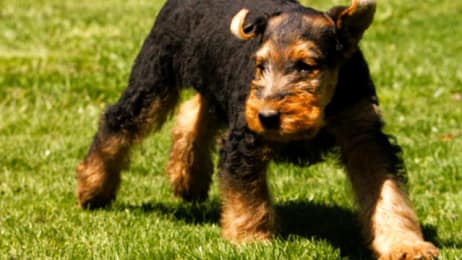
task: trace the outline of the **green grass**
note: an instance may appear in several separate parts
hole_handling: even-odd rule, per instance
[[[84,155],[96,128],[98,116],[108,104],[114,102],[125,85],[132,62],[163,1],[149,0],[124,1],[120,0],[100,1],[17,0],[0,2],[0,258],[79,258],[164,258],[310,259],[369,258],[369,253],[361,244],[353,211],[352,197],[343,172],[333,159],[308,169],[285,165],[271,165],[270,182],[276,206],[281,217],[282,235],[270,242],[235,246],[221,239],[219,227],[219,199],[216,184],[212,187],[209,201],[201,205],[190,205],[173,198],[163,169],[170,143],[169,133],[170,123],[135,150],[131,169],[123,174],[123,183],[117,201],[109,209],[90,212],[76,209],[74,168]],[[447,0],[407,1],[389,0],[381,1],[374,25],[367,33],[362,45],[377,84],[388,133],[394,133],[402,146],[409,174],[411,198],[424,228],[425,236],[442,248],[442,259],[460,259],[462,255],[462,71],[462,42],[460,38],[462,19],[462,2]],[[313,6],[325,9],[331,5],[330,1],[308,1]]]

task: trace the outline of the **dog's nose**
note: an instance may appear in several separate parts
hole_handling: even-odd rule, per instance
[[[280,114],[278,111],[271,109],[264,109],[258,113],[258,115],[260,122],[265,129],[274,130],[279,128],[280,120]]]

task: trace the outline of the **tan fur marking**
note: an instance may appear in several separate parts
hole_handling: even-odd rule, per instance
[[[381,120],[378,110],[374,104],[367,100],[363,100],[349,110],[345,111],[339,117],[331,118],[337,122],[338,128],[334,130],[344,153],[347,163],[346,167],[358,201],[360,219],[362,223],[364,235],[370,245],[371,250],[381,259],[413,259],[421,257],[425,260],[438,255],[438,250],[430,243],[424,241],[417,218],[410,204],[406,193],[401,189],[400,184],[394,177],[396,173],[387,172],[387,165],[386,156],[369,135],[369,130]],[[355,124],[355,128],[350,127]]]
[[[246,189],[238,187],[233,187],[230,181],[222,177],[220,180],[220,187],[223,206],[221,218],[222,234],[224,238],[233,242],[243,242],[255,240],[265,240],[271,238],[275,230],[275,213],[270,200],[266,180],[266,174],[261,172],[258,179],[246,186]]]
[[[249,34],[244,32],[244,26],[245,20],[250,10],[246,9],[241,9],[232,19],[230,26],[230,31],[238,38],[242,40],[247,40],[251,39],[255,37],[255,33],[249,33]]]
[[[167,169],[174,194],[186,200],[197,200],[201,201],[206,199],[211,180],[211,176],[213,172],[213,166],[210,155],[215,136],[217,132],[217,127],[213,122],[213,117],[208,113],[208,107],[206,103],[198,93],[196,96],[181,105],[172,132],[172,144]]]
[[[362,37],[363,34],[366,30],[372,23],[376,8],[376,2],[371,0],[353,0],[351,5],[340,13],[336,20],[336,27],[339,32],[345,35],[349,39],[343,43],[347,45],[344,51],[344,56],[347,57],[353,54],[357,50],[357,45]]]
[[[414,253],[415,242],[419,242],[416,248],[427,247],[429,252],[425,252],[419,253],[423,256],[431,257],[433,252],[438,252],[433,246],[429,247],[431,244],[423,242],[423,238],[417,218],[409,202],[407,197],[395,181],[388,179],[383,182],[379,195],[379,197],[372,214],[371,219],[371,231],[373,238],[371,245],[374,252],[379,256],[388,256],[401,257],[405,255]]]
[[[257,98],[255,94],[255,90],[251,90],[246,102],[245,111],[246,120],[248,125],[251,130],[257,133],[261,133],[265,130],[264,129],[259,121],[258,116],[259,111],[263,108],[263,104],[262,100]]]
[[[114,199],[120,183],[120,171],[127,167],[128,146],[129,140],[123,136],[111,136],[102,144],[101,144],[98,150],[94,151],[82,162],[78,166],[76,170],[78,183],[77,191],[77,195],[80,207],[92,206],[91,207],[102,205]]]
[[[310,65],[314,66],[318,65],[316,63],[316,59],[320,57],[321,53],[321,52],[314,42],[298,40],[290,45],[285,51],[284,56],[287,57],[287,60],[295,62],[300,60]]]
[[[171,93],[167,98],[161,99],[157,99],[148,107],[143,109],[138,120],[141,121],[137,124],[142,127],[135,137],[137,140],[144,137],[148,134],[153,130],[158,130],[162,126],[175,106],[178,102],[179,97],[178,93]]]
[[[268,40],[268,41],[264,43],[256,53],[255,55],[256,57],[257,64],[264,61],[269,61],[273,64],[280,62],[281,62],[283,57],[276,51],[276,47],[273,41],[272,40]]]
[[[316,65],[314,60],[321,55],[320,51],[314,43],[310,41],[305,41],[299,40],[284,48],[283,53],[278,53],[277,48],[272,40],[268,40],[268,41],[264,43],[256,53],[256,58],[257,62],[268,60],[272,63],[276,63],[286,61],[293,61],[302,60],[306,62],[311,65]]]
[[[83,161],[77,166],[77,179],[78,183],[76,191],[80,207],[100,207],[108,204],[114,199],[120,183],[120,172],[128,166],[130,148],[150,132],[152,128],[158,129],[166,119],[169,112],[175,104],[178,98],[178,93],[171,93],[167,98],[154,100],[150,106],[143,109],[138,117],[136,123],[139,128],[137,132],[131,133],[122,130],[121,133],[108,135],[101,129],[105,129],[105,124],[104,120],[100,122],[100,129],[97,134],[98,141],[94,143],[89,153]]]
[[[351,5],[346,9],[342,12],[341,16],[354,16],[359,14],[361,17],[362,13],[366,13],[370,16],[373,16],[375,12],[376,6],[376,1],[374,0],[353,0]]]
[[[321,54],[315,43],[309,41],[297,40],[288,46],[281,49],[274,44],[273,40],[267,40],[256,53],[257,69],[255,79],[252,83],[252,89],[247,99],[245,113],[247,122],[251,130],[270,139],[278,141],[285,141],[313,137],[323,124],[323,111],[330,101],[335,91],[338,69],[336,68],[326,70],[314,69],[302,80],[297,80],[295,73],[288,74],[283,71],[287,62],[294,63],[301,61],[316,68],[317,60]],[[268,108],[280,112],[280,126],[278,130],[266,131],[259,121],[258,113],[262,110]],[[278,93],[288,93],[284,98],[278,98]],[[258,69],[260,63],[264,65],[264,70]]]

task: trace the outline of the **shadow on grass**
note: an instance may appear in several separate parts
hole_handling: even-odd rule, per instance
[[[279,222],[279,238],[283,240],[289,240],[295,237],[302,237],[308,239],[323,240],[340,249],[341,256],[353,259],[371,259],[372,255],[363,243],[358,222],[355,214],[351,210],[337,206],[328,206],[305,201],[291,201],[276,205]],[[163,215],[173,216],[173,218],[189,224],[218,223],[220,214],[220,204],[218,200],[210,200],[202,204],[182,203],[180,204],[174,203],[150,202],[139,205],[121,205],[121,209],[139,210],[145,213],[157,213]],[[425,238],[441,248],[440,242],[437,236],[437,231],[434,226],[424,225],[423,230]]]
[[[336,206],[330,206],[303,201],[290,201],[276,207],[280,220],[280,233],[283,238],[288,238],[291,236],[298,236],[311,239],[325,240],[340,250],[342,256],[347,256],[353,259],[367,259],[372,257],[369,252],[362,242],[359,225],[354,214],[351,210]]]
[[[173,216],[177,220],[190,224],[217,223],[219,222],[220,210],[220,204],[218,200],[208,200],[207,202],[201,203],[179,203],[147,202],[143,203],[139,205],[121,205],[121,209],[138,210],[148,214],[153,213],[157,213],[163,215]]]

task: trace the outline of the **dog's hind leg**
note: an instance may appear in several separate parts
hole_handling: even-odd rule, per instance
[[[214,113],[210,111],[208,103],[200,94],[196,94],[194,97],[182,104],[177,115],[174,127],[172,130],[172,144],[167,169],[174,195],[182,198],[186,201],[204,201],[207,197],[209,188],[214,167],[213,166],[211,155],[215,142],[215,138],[219,129],[216,120]]]
[[[179,90],[175,83],[175,79],[172,65],[171,50],[165,46],[156,46],[156,42],[163,42],[151,34],[146,40],[136,60],[132,70],[128,86],[116,104],[109,107],[101,117],[98,130],[94,137],[93,142],[85,158],[77,167],[77,179],[78,183],[77,194],[79,205],[84,208],[93,208],[102,207],[110,203],[115,197],[120,181],[120,172],[128,166],[130,148],[138,141],[147,135],[151,130],[160,128],[177,102],[179,94]]]

